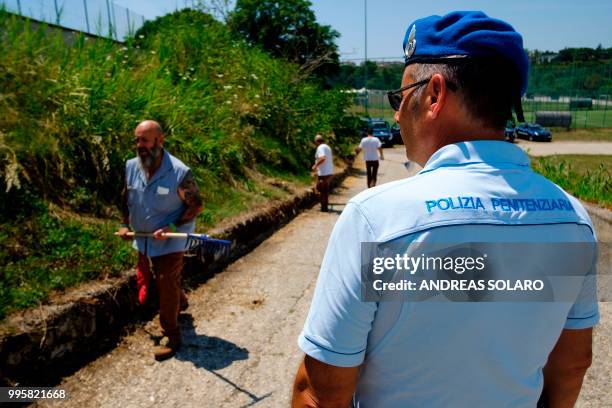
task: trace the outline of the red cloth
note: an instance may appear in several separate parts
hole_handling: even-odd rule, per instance
[[[141,305],[145,303],[148,289],[152,275],[149,261],[148,257],[143,254],[139,252],[139,255],[137,267],[137,274],[136,281],[137,279],[138,296],[139,302]]]

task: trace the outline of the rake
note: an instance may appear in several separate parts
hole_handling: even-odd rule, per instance
[[[186,239],[186,250],[190,250],[197,251],[201,258],[206,254],[211,254],[215,256],[229,256],[231,245],[231,241],[212,238],[206,234],[190,233],[166,232],[168,233],[162,233],[162,236],[168,238],[179,238]],[[127,237],[142,237],[149,238],[153,237],[153,233],[135,232],[128,232]]]

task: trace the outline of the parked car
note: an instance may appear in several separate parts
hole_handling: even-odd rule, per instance
[[[533,141],[537,140],[550,142],[552,139],[551,131],[547,129],[538,124],[522,123],[515,127],[515,135],[519,138],[528,140]]]
[[[393,138],[389,124],[387,121],[383,120],[378,121],[372,120],[370,125],[372,132],[372,136],[379,138],[383,145],[392,146],[393,144]]]
[[[515,129],[515,125],[512,121],[508,121],[505,127],[504,135],[507,142],[514,143],[515,137],[516,139]]]
[[[400,129],[399,125],[396,123],[391,127],[392,139],[393,143],[396,144],[403,144],[403,140],[401,136]]]

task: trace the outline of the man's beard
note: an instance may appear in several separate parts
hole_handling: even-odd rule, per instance
[[[149,170],[153,168],[161,155],[162,150],[161,146],[156,145],[150,149],[144,148],[138,148],[138,156],[141,164],[143,168]]]

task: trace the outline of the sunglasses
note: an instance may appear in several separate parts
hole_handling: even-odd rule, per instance
[[[400,107],[403,97],[402,92],[406,90],[424,85],[428,83],[432,78],[428,78],[408,85],[399,89],[387,92],[388,101],[393,110],[398,111]],[[455,84],[449,81],[446,81],[447,87],[454,92],[457,88]]]

